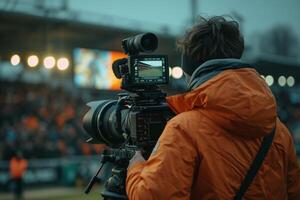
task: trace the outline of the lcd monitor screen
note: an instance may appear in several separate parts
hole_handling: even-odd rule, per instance
[[[138,68],[139,74],[138,74],[140,78],[148,79],[152,79],[159,78],[163,75],[163,64],[161,60],[140,60],[138,64]]]

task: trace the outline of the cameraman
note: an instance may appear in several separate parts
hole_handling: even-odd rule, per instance
[[[189,92],[183,94],[172,96],[167,99],[169,106],[178,114],[167,125],[152,153],[151,157],[146,161],[138,151],[132,159],[128,168],[126,184],[126,189],[129,199],[145,200],[150,199],[235,199],[249,169],[261,148],[268,150],[264,157],[257,159],[262,161],[258,166],[258,170],[252,174],[253,182],[244,190],[244,194],[238,197],[249,199],[279,199],[300,200],[300,169],[290,133],[277,116],[275,99],[265,82],[250,64],[240,60],[244,49],[244,42],[239,30],[237,21],[227,20],[223,17],[213,17],[209,19],[202,18],[200,22],[187,32],[184,38],[178,42],[182,53],[182,67],[189,82],[188,84]],[[269,138],[269,147],[262,142],[265,138]]]

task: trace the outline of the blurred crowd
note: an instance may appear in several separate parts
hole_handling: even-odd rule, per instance
[[[85,143],[87,136],[83,130],[81,120],[85,110],[85,104],[79,96],[73,95],[61,88],[51,88],[46,85],[30,85],[19,83],[1,83],[0,92],[0,160],[9,160],[17,151],[21,150],[25,158],[31,159],[40,158],[51,158],[76,155],[88,155],[98,153],[102,151],[104,147],[103,145],[92,145]]]
[[[300,155],[300,93],[300,89],[298,85],[298,88],[286,88],[280,87],[272,89],[277,101],[278,113],[278,114],[282,122],[287,126],[291,133],[293,137],[298,155]]]
[[[61,88],[51,88],[46,85],[32,85],[17,83],[1,83],[0,92],[0,160],[9,160],[17,150],[21,150],[25,158],[31,159],[38,158],[50,158],[77,155],[89,155],[99,153],[103,150],[104,145],[91,145],[84,142],[88,137],[82,128],[82,124],[81,120],[83,115],[87,110],[85,106],[86,102],[82,100],[81,95],[75,95]],[[291,131],[295,140],[298,151],[300,153],[300,97],[285,89],[277,89],[274,93],[278,102],[278,112],[282,121],[286,123],[288,127]]]

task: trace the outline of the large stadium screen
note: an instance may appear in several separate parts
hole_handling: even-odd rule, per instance
[[[112,68],[112,63],[117,59],[126,57],[125,53],[113,51],[107,51],[88,49],[80,48],[76,48],[73,53],[74,57],[74,81],[75,85],[79,87],[90,88],[102,89],[111,90],[119,90],[120,86],[121,80],[116,78],[113,73]]]

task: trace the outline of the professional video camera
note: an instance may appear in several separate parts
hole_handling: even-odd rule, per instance
[[[163,85],[168,83],[169,71],[167,56],[161,55],[138,54],[142,52],[152,52],[158,47],[158,38],[152,33],[146,33],[122,40],[122,46],[128,57],[114,61],[112,68],[114,73],[117,78],[122,79],[121,88],[130,92],[119,94],[119,100],[104,100],[91,102],[87,104],[90,109],[83,119],[83,127],[88,132],[91,137],[88,141],[90,143],[103,143],[111,148],[104,151],[102,155],[101,166],[96,174],[91,180],[85,192],[88,193],[95,182],[100,182],[98,175],[104,163],[108,162],[113,163],[112,176],[106,181],[104,191],[100,194],[106,199],[127,199],[126,195],[125,186],[127,167],[136,150],[142,150],[143,156],[147,159],[150,155],[168,120],[175,115],[169,108],[165,100],[166,94],[159,89],[158,85]]]

